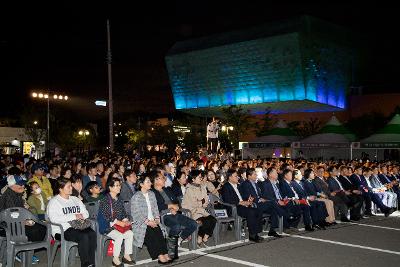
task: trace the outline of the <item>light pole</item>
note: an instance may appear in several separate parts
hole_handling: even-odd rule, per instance
[[[46,151],[50,149],[50,105],[50,96],[49,91],[48,89],[47,93],[38,92],[34,92],[32,93],[32,97],[36,99],[37,98],[42,99],[46,99],[47,103],[47,139],[45,149],[46,147]],[[66,101],[70,98],[69,97],[65,95],[55,94],[54,93],[53,98],[55,100]]]
[[[86,136],[89,136],[90,134],[91,133],[87,130],[80,130],[78,133],[79,135],[83,137],[83,153],[84,151],[86,139]]]

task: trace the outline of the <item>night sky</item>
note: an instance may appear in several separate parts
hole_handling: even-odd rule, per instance
[[[195,4],[190,1],[169,2],[162,4],[155,2],[142,6],[133,1],[133,6],[95,4],[99,6],[84,6],[69,4],[43,7],[39,6],[16,6],[3,9],[0,18],[0,51],[1,55],[0,84],[2,99],[0,117],[15,116],[23,105],[28,105],[33,101],[29,96],[32,90],[49,88],[57,92],[70,95],[71,101],[64,108],[91,120],[107,115],[105,109],[94,106],[94,99],[107,99],[106,32],[106,19],[110,18],[113,58],[113,83],[116,112],[143,111],[165,113],[173,111],[173,102],[164,61],[165,55],[175,42],[233,30],[244,29],[272,21],[285,19],[304,14],[314,16],[345,27],[354,32],[363,55],[362,60],[363,65],[356,77],[355,86],[365,86],[366,92],[370,93],[379,88],[381,92],[396,92],[396,84],[399,73],[398,63],[400,59],[398,45],[395,40],[398,33],[398,9],[393,6],[378,4],[320,4],[308,2],[294,4],[286,3],[275,4],[264,1],[249,3],[221,2],[217,6],[213,2],[199,1]]]

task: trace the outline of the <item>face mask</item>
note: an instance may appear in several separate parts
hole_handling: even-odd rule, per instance
[[[41,192],[41,188],[36,188],[38,189],[34,190],[36,194],[41,194],[42,190]]]

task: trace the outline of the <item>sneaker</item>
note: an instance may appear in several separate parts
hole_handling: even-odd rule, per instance
[[[39,258],[34,255],[32,257],[32,264],[36,264],[40,261]],[[22,261],[21,257],[18,255],[15,257],[15,260],[21,263]]]
[[[32,257],[32,264],[38,263],[40,261],[38,257],[34,255]]]
[[[22,261],[22,260],[19,255],[16,255],[15,260],[21,263]]]

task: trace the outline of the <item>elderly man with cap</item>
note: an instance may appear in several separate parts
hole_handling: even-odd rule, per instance
[[[33,175],[33,177],[28,181],[30,182],[34,181],[37,182],[40,187],[48,200],[50,200],[53,196],[53,192],[51,184],[49,180],[45,175],[44,177],[44,166],[38,163],[36,163],[32,166],[31,171]]]
[[[19,174],[15,174],[7,176],[7,182],[8,186],[4,194],[0,196],[0,212],[4,210],[10,208],[15,207],[28,208],[23,197],[25,192],[25,186],[26,182],[25,178]],[[43,240],[46,234],[46,229],[43,225],[37,224],[30,220],[25,223],[25,232],[27,237],[29,241],[39,241]],[[37,257],[34,256],[32,259],[33,263],[39,261]],[[5,232],[0,232],[0,236],[5,236]]]

